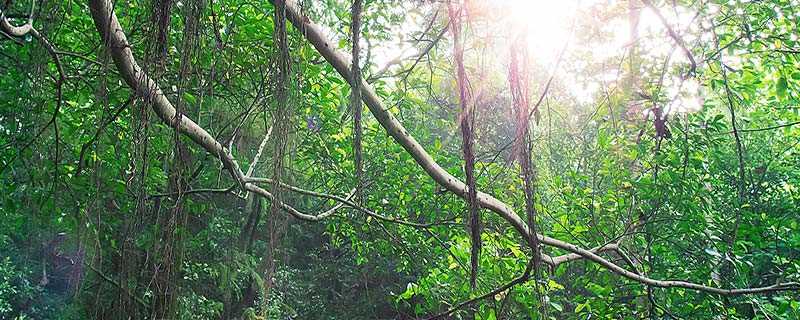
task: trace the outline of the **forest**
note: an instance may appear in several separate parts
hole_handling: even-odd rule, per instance
[[[0,15],[0,319],[727,319],[800,319],[800,0],[1,0]]]

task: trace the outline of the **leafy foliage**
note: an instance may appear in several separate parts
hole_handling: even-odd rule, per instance
[[[270,202],[240,188],[215,158],[155,115],[147,98],[133,91],[122,78],[89,13],[90,3],[71,1],[36,1],[32,24],[40,36],[0,37],[0,319],[147,318],[162,313],[181,319],[311,319],[422,318],[437,315],[524,275],[532,255],[526,240],[503,219],[484,208],[477,289],[470,290],[468,204],[458,196],[440,187],[367,111],[362,119],[364,174],[363,207],[404,224],[381,220],[347,204],[317,224],[270,212]],[[530,102],[543,97],[531,126],[530,151],[536,171],[537,229],[544,235],[588,249],[616,242],[620,249],[599,254],[623,268],[654,279],[677,279],[720,288],[748,288],[800,281],[800,68],[800,3],[794,0],[716,1],[653,1],[651,10],[640,1],[608,1],[576,6],[570,40],[556,63],[531,59]],[[272,4],[232,0],[203,1],[119,0],[114,6],[137,60],[175,106],[222,143],[244,169],[253,166],[253,177],[272,177],[275,153],[270,135],[279,110],[287,112],[283,182],[309,190],[346,197],[356,185],[349,83],[297,29],[289,29],[290,68],[287,105],[276,102],[278,51],[274,44],[275,19]],[[387,107],[446,172],[463,178],[459,110],[446,7],[435,1],[364,0],[361,49],[364,77]],[[790,319],[800,317],[800,296],[796,290],[728,296],[680,288],[655,288],[623,277],[588,259],[575,259],[450,313],[455,319],[618,319],[661,318]],[[472,0],[465,26],[465,63],[475,101],[475,174],[478,188],[524,213],[524,184],[512,148],[517,130],[507,78],[510,33],[521,29],[496,2]],[[300,1],[299,7],[309,20],[319,23],[338,49],[349,50],[350,0]],[[338,202],[283,189],[282,201],[305,213],[325,212]],[[26,22],[30,1],[8,2],[1,13],[16,26]],[[608,50],[623,29],[638,13],[643,31],[639,38]],[[155,24],[156,7],[166,3],[167,25]],[[545,246],[544,253],[554,258],[571,252]],[[656,16],[656,10],[682,41],[676,40]],[[59,96],[59,65],[67,76]],[[698,64],[693,69],[679,42]],[[164,44],[154,36],[166,29]]]

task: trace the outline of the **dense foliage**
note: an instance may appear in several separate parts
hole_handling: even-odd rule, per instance
[[[800,3],[796,0],[576,1],[569,7],[564,38],[550,36],[560,28],[527,21],[553,13],[547,1],[439,1],[365,0],[363,10],[351,10],[352,0],[288,1],[284,12],[280,1],[206,0],[116,0],[108,17],[100,8],[110,0],[72,1],[17,0],[0,4],[0,317],[4,319],[218,319],[413,319],[437,316],[458,319],[800,319]],[[354,123],[350,72],[336,65],[336,59],[351,60],[351,14],[361,11],[360,43],[363,119]],[[489,197],[453,189],[447,173],[461,179],[474,172],[476,189],[496,197],[505,207],[487,205]],[[128,75],[122,53],[129,52],[161,92]],[[712,292],[716,289],[762,288],[753,293]],[[354,126],[363,127],[363,140],[354,148]],[[410,150],[404,137],[413,137],[425,150]],[[123,29],[100,32],[112,17]],[[426,151],[443,175],[420,160]],[[180,117],[162,116],[166,100]],[[363,173],[357,173],[356,148],[363,153]],[[121,47],[110,40],[123,32],[129,42]],[[528,238],[519,225],[550,238]],[[480,207],[478,221],[469,217],[470,204]],[[384,114],[394,114],[403,130],[393,127]],[[320,47],[315,31],[332,40]],[[189,118],[205,133],[183,126]],[[536,38],[558,41],[542,48]],[[463,136],[475,148],[466,154]],[[15,34],[26,22],[33,28]],[[469,262],[476,251],[477,269]]]

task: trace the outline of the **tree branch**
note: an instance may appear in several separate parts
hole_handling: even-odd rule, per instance
[[[654,12],[661,22],[666,29],[669,35],[678,45],[682,50],[686,57],[690,60],[691,66],[688,74],[691,75],[696,71],[697,65],[696,61],[693,55],[686,45],[684,41],[670,25],[669,23],[659,10],[654,6],[650,0],[641,0],[643,4],[644,4]]]
[[[21,26],[15,26],[10,23],[2,10],[0,10],[0,30],[11,36],[16,37],[22,37],[26,35],[33,30],[33,15],[36,1],[31,1],[31,6],[30,13],[26,22],[26,23]]]
[[[399,144],[413,157],[420,167],[440,185],[462,198],[466,198],[468,191],[464,183],[443,169],[404,127],[382,103],[378,96],[369,84],[362,80],[361,89],[364,101],[373,115],[395,141]],[[610,271],[629,279],[648,285],[665,288],[678,287],[724,295],[760,293],[784,290],[800,290],[800,283],[788,283],[759,288],[739,289],[722,289],[684,281],[665,281],[652,279],[627,270],[599,256],[594,252],[560,240],[538,234],[536,235],[543,244],[570,252],[599,264]],[[338,51],[335,44],[326,38],[325,34],[320,27],[301,14],[293,1],[286,1],[287,17],[297,29],[302,30],[305,37],[345,80],[350,81],[351,77],[347,55]],[[528,227],[514,211],[505,203],[486,193],[478,192],[477,199],[481,207],[493,211],[507,221],[526,239],[531,234]]]
[[[280,186],[294,192],[316,197],[324,198],[336,201],[359,211],[379,220],[418,228],[430,228],[435,226],[448,225],[457,225],[457,223],[450,221],[446,221],[427,223],[418,223],[401,220],[379,214],[356,203],[348,199],[353,196],[352,194],[345,198],[334,195],[308,190],[282,183],[281,182]],[[248,182],[269,184],[273,183],[273,179],[263,178],[247,178]]]
[[[204,129],[187,117],[180,115],[164,95],[157,83],[144,73],[133,57],[131,49],[119,22],[113,11],[113,6],[110,0],[89,0],[90,8],[97,29],[100,34],[124,80],[136,93],[148,98],[149,103],[164,122],[175,127],[220,160],[243,189],[256,193],[273,200],[272,194],[254,184],[248,182],[236,161],[226,149]],[[388,132],[417,162],[436,182],[464,199],[467,191],[465,184],[444,170],[407,131],[402,125],[382,104],[379,98],[369,84],[362,80],[361,89],[364,101],[377,120]],[[787,283],[758,288],[738,289],[722,289],[684,281],[656,280],[642,276],[627,270],[599,256],[594,252],[560,240],[537,234],[543,244],[576,254],[626,278],[648,285],[667,288],[677,287],[724,295],[761,293],[785,290],[800,290],[800,283]],[[304,35],[329,63],[346,79],[351,79],[348,58],[336,50],[334,44],[326,39],[321,29],[302,15],[293,2],[287,2],[286,11],[288,19],[298,28],[304,31]],[[528,227],[512,209],[503,202],[486,193],[478,192],[478,201],[481,206],[496,213],[506,220],[521,234],[526,237],[531,236]],[[304,214],[285,204],[278,203],[283,209],[296,216],[306,217],[311,221],[319,221],[317,217]]]
[[[494,296],[519,284],[523,283],[529,279],[534,264],[534,260],[532,258],[528,263],[525,270],[523,274],[509,282],[489,292],[484,294],[467,300],[462,302],[442,313],[435,315],[431,317],[427,318],[428,320],[437,319],[443,318],[471,304],[484,299]]]

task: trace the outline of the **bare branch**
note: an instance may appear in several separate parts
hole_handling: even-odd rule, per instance
[[[352,194],[345,198],[339,196],[308,190],[282,183],[281,182],[280,186],[289,190],[295,192],[316,197],[324,198],[336,201],[356,210],[360,211],[374,218],[387,222],[420,228],[430,228],[435,226],[448,225],[457,225],[457,223],[450,221],[446,221],[427,223],[418,223],[406,221],[382,215],[355,203],[355,202],[349,200]],[[273,183],[273,179],[263,178],[247,178],[248,182],[269,184]]]
[[[364,101],[381,126],[412,156],[421,168],[439,184],[448,190],[465,199],[469,190],[464,183],[443,169],[411,135],[389,110],[383,106],[380,99],[368,83],[362,81],[361,88]],[[665,281],[652,279],[627,270],[599,256],[594,252],[560,240],[538,234],[536,235],[543,244],[570,252],[592,261],[617,274],[634,281],[653,286],[667,288],[677,287],[725,295],[761,293],[785,290],[800,290],[800,283],[787,283],[758,288],[740,289],[722,289],[684,281]],[[295,26],[329,63],[346,79],[351,79],[351,71],[349,67],[349,57],[335,49],[336,45],[328,39],[320,27],[301,14],[292,0],[287,3],[287,17]],[[488,209],[496,213],[508,222],[525,238],[529,237],[531,233],[528,227],[514,211],[505,203],[488,194],[481,192],[477,192],[477,199],[482,208]]]
[[[689,75],[693,75],[697,67],[696,60],[684,41],[677,32],[673,29],[669,23],[659,10],[654,6],[650,0],[641,0],[643,4],[650,8],[657,16],[663,25],[666,29],[669,35],[678,45],[682,50],[685,55],[690,61],[691,65],[690,69],[688,72]]]
[[[0,30],[9,35],[15,37],[22,37],[26,35],[33,30],[33,15],[36,1],[31,1],[31,6],[30,13],[28,17],[27,22],[21,26],[15,26],[10,23],[2,10],[0,10]]]
[[[151,105],[164,122],[175,127],[220,160],[231,173],[237,183],[246,190],[254,192],[272,200],[272,194],[254,184],[248,182],[238,164],[226,148],[201,127],[187,117],[178,114],[156,83],[143,72],[134,59],[129,44],[113,10],[110,0],[90,0],[90,8],[97,29],[110,52],[124,80],[138,94],[148,97]],[[402,145],[424,170],[438,183],[461,197],[466,197],[467,189],[465,184],[444,170],[424,149],[383,105],[369,84],[362,80],[361,89],[364,101],[378,121],[398,143]],[[543,244],[570,252],[596,263],[621,276],[651,286],[667,288],[683,288],[724,295],[750,294],[789,290],[800,290],[800,283],[786,283],[757,288],[737,289],[726,289],[711,287],[685,281],[663,280],[652,279],[627,270],[599,256],[594,252],[560,240],[537,234]],[[346,79],[351,79],[348,60],[346,56],[338,52],[333,44],[325,38],[321,29],[299,13],[293,2],[288,2],[286,8],[287,18],[298,28],[305,31],[304,35],[329,63]],[[511,224],[524,237],[531,236],[528,227],[512,209],[503,202],[486,193],[478,192],[478,201],[481,206],[496,213]],[[311,221],[317,221],[322,218],[301,213],[290,206],[279,202],[280,207],[295,216],[306,218]]]

